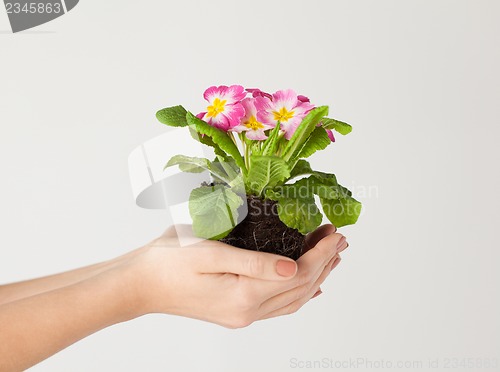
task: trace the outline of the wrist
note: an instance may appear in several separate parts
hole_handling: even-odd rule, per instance
[[[150,247],[146,246],[136,250],[140,253],[122,259],[114,266],[113,270],[118,278],[120,278],[121,285],[119,290],[126,307],[129,311],[128,315],[131,319],[151,313],[157,312],[154,306],[155,288],[153,270],[151,262],[155,258],[151,258]]]

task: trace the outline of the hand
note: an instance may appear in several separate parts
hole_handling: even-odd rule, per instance
[[[318,292],[319,287],[339,260],[338,253],[347,247],[346,239],[327,224],[308,236],[306,253],[296,262],[288,258],[267,253],[248,251],[213,241],[206,241],[187,247],[181,247],[175,229],[170,229],[161,237],[144,247],[113,260],[64,273],[4,287],[3,293],[12,299],[20,289],[25,296],[0,305],[0,370],[24,370],[77,341],[103,328],[132,319],[147,313],[159,312],[201,319],[232,328],[244,327],[257,320],[288,314],[296,311]],[[186,225],[176,229],[185,236]]]
[[[130,255],[128,269],[132,276],[133,290],[137,291],[142,313],[164,313],[184,316],[204,320],[230,328],[238,328],[247,326],[257,320],[293,313],[301,307],[318,292],[319,287],[339,260],[338,253],[347,247],[346,238],[336,232],[332,225],[325,225],[307,237],[307,251],[297,262],[285,257],[263,252],[255,252],[233,247],[217,241],[206,241],[185,247],[180,247],[176,229],[171,227],[158,239]],[[177,226],[177,230],[183,234],[190,233],[190,226]]]

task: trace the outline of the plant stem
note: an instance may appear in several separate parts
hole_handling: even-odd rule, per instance
[[[250,155],[251,150],[251,146],[249,144],[245,149],[245,160],[247,168],[248,170],[250,166],[250,159],[251,153]]]

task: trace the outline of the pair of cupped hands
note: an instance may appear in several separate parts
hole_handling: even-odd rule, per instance
[[[129,273],[134,276],[134,286],[133,290],[140,294],[141,311],[145,313],[164,313],[189,317],[207,321],[230,328],[239,328],[247,326],[255,321],[294,313],[310,300],[322,293],[320,286],[341,260],[340,253],[349,246],[345,237],[337,232],[333,225],[323,225],[306,237],[305,252],[297,261],[270,253],[250,251],[233,247],[217,241],[205,241],[186,246],[181,246],[179,236],[191,234],[191,227],[187,225],[178,225],[168,229],[163,235],[141,248],[128,254],[126,258]]]

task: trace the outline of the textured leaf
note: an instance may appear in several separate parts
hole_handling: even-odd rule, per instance
[[[310,174],[314,173],[308,161],[304,160],[298,160],[298,161],[292,170],[290,176],[290,178],[294,178],[299,176],[301,175]]]
[[[281,220],[288,226],[297,229],[303,233],[308,230],[316,228],[322,222],[314,207],[310,206],[314,201],[314,195],[318,195],[322,204],[324,212],[328,218],[335,226],[339,227],[355,223],[360,215],[361,209],[361,203],[354,199],[351,192],[346,188],[338,184],[335,175],[331,174],[313,171],[309,177],[301,179],[293,184],[277,187],[273,190],[266,190],[265,197],[278,202],[278,208],[283,208],[287,205],[289,209],[278,210]],[[310,167],[305,161],[299,165],[305,171],[310,172]],[[304,204],[309,208],[306,213]]]
[[[201,238],[217,240],[226,236],[234,227],[238,218],[238,207],[243,204],[243,200],[235,193],[227,187],[220,185],[214,186],[205,186],[194,189],[190,195],[189,206],[189,210],[193,223],[193,231],[196,236]]]
[[[298,158],[298,153],[304,144],[316,127],[323,117],[328,114],[328,106],[322,106],[314,109],[310,111],[308,115],[304,118],[290,139],[285,148],[283,152],[282,157],[287,161],[294,158]]]
[[[322,215],[315,203],[314,196],[307,196],[309,197],[293,198],[278,198],[277,210],[280,220],[289,227],[296,229],[302,234],[306,234],[316,229],[322,223]]]
[[[221,179],[231,187],[231,189],[237,193],[245,194],[244,182],[240,169],[236,164],[232,158],[225,159],[219,156],[211,163],[211,168],[218,171],[220,174],[227,175],[225,179]],[[217,182],[221,177],[215,176],[213,181]],[[217,173],[211,172],[215,175]]]
[[[292,197],[296,198],[315,194],[321,197],[331,199],[335,199],[341,197],[341,191],[338,186],[339,185],[329,183],[324,180],[318,178],[314,176],[310,176],[310,177],[302,179],[298,181],[293,184],[283,186],[283,195],[288,197]]]
[[[331,129],[343,135],[345,135],[349,134],[352,130],[352,126],[344,122],[329,118],[325,118],[322,120],[322,124],[323,128],[327,129]]]
[[[337,227],[340,227],[356,223],[359,217],[362,208],[362,204],[351,196],[347,195],[338,199],[332,199],[320,198],[323,210],[326,216],[330,221],[333,224]]]
[[[279,122],[271,131],[268,137],[264,142],[262,146],[262,150],[261,154],[266,156],[275,155],[277,148],[277,146],[279,141],[280,127]]]
[[[176,106],[172,107],[166,108],[159,110],[156,114],[157,119],[162,123],[170,126],[179,127],[183,127],[188,125],[186,118],[187,111],[181,106]]]
[[[181,155],[174,155],[168,162],[165,167],[165,168],[173,166],[178,165],[180,170],[184,172],[196,173],[200,173],[206,170],[210,170],[210,161],[205,158],[192,157]]]
[[[303,145],[301,149],[297,152],[297,156],[289,160],[291,164],[295,163],[300,159],[309,157],[317,151],[325,149],[331,142],[330,138],[324,128],[320,127],[316,127],[309,137]]]
[[[165,168],[173,166],[178,165],[180,170],[184,172],[196,173],[200,173],[204,171],[209,171],[212,175],[228,184],[233,177],[230,177],[224,170],[216,166],[206,158],[191,157],[182,155],[174,155],[168,162]]]
[[[304,161],[301,163],[296,163],[303,168],[293,172],[294,173],[303,172],[302,174],[310,173],[310,176],[299,180],[291,184],[286,184],[281,187],[281,192],[283,196],[292,197],[315,194],[322,197],[329,198],[338,198],[343,194],[344,190],[349,191],[338,185],[335,175],[311,170],[308,162]]]
[[[208,146],[212,147],[214,152],[217,156],[221,156],[224,158],[228,158],[228,155],[216,144],[213,141],[210,136],[203,136],[199,134],[194,127],[189,127],[190,134],[192,138],[201,143]]]
[[[288,165],[282,158],[275,156],[267,156],[255,155],[250,158],[250,167],[247,178],[247,186],[251,192],[257,195],[261,195],[264,189],[268,188],[272,188],[289,177],[290,175],[290,171]]]
[[[186,116],[187,121],[190,126],[194,126],[197,132],[204,135],[209,136],[213,142],[215,144],[223,151],[227,154],[231,156],[239,167],[246,173],[246,169],[243,158],[240,153],[238,148],[229,136],[228,133],[217,128],[211,126],[204,121],[196,117],[192,113],[188,112]]]

